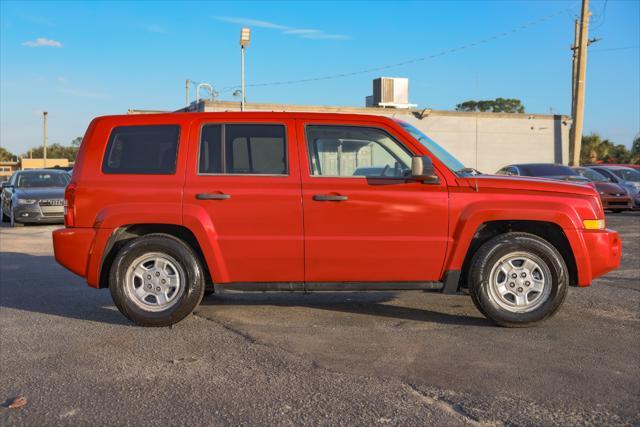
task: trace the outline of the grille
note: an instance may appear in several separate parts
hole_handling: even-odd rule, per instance
[[[62,199],[50,199],[48,200],[41,200],[40,199],[39,204],[41,207],[46,206],[59,207],[63,207],[64,205],[64,200]]]
[[[64,216],[64,199],[51,199],[49,200],[43,200],[39,201],[39,205],[43,216],[48,217],[60,217]]]

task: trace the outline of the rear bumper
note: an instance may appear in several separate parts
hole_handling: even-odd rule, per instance
[[[576,256],[576,260],[578,272],[578,286],[589,286],[592,280],[605,274],[619,267],[622,253],[622,243],[618,233],[612,230],[606,229],[607,230],[581,231],[583,254],[582,256]]]
[[[53,231],[53,241],[54,253],[56,261],[63,266],[76,274],[83,277],[87,277],[88,263],[96,232],[93,228],[65,228]]]

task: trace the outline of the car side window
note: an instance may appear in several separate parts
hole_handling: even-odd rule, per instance
[[[198,173],[206,174],[286,175],[288,171],[286,148],[285,126],[270,124],[207,124],[202,127],[200,142]]]
[[[122,126],[114,128],[110,135],[103,161],[102,172],[106,174],[174,174],[176,170],[177,154],[180,129],[179,125],[140,125],[136,126]]]
[[[313,176],[346,177],[405,177],[410,173],[411,155],[407,149],[382,129],[369,127],[330,125],[307,125],[306,129],[307,149],[311,174]]]

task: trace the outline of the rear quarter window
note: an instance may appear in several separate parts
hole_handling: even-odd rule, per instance
[[[102,172],[106,174],[174,174],[176,170],[177,155],[180,129],[179,125],[144,125],[140,126],[123,126],[114,128],[109,138],[102,166]]]

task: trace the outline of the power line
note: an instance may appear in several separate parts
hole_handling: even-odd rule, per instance
[[[640,48],[640,45],[636,45],[634,46],[618,47],[614,48],[600,49],[594,49],[590,51],[592,52],[599,52],[612,51],[621,50],[636,49]]]
[[[606,20],[606,12],[607,8],[608,0],[605,0],[602,11],[598,14],[599,20],[598,24],[590,30],[594,31],[603,26]]]
[[[472,43],[470,43],[454,48],[445,50],[431,55],[415,58],[397,63],[389,64],[357,71],[315,77],[300,79],[258,83],[246,85],[248,87],[256,87],[277,86],[304,83],[342,78],[371,73],[399,67],[416,63],[464,50],[510,36],[517,33],[538,25],[566,12],[567,10],[571,10],[574,8],[568,8],[553,13],[529,22],[505,32],[499,33]],[[224,87],[219,93],[230,91],[239,87],[239,85]]]

